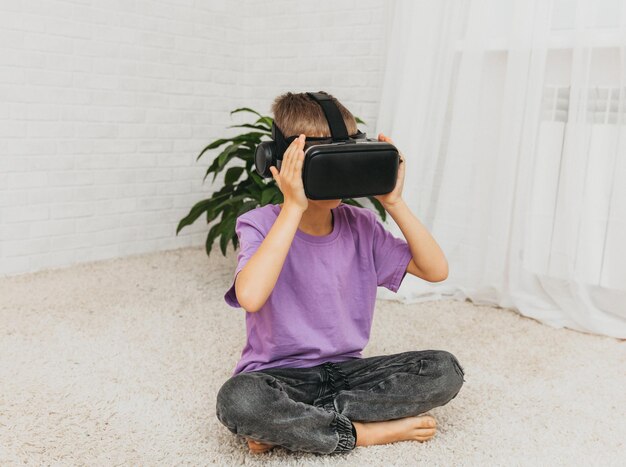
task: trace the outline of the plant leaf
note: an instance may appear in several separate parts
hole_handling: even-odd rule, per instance
[[[235,156],[234,152],[238,150],[240,143],[234,143],[226,148],[223,152],[221,152],[213,162],[205,174],[203,181],[204,182],[209,173],[214,172],[212,183],[214,182],[217,175],[223,168],[228,162],[231,158]]]
[[[272,204],[280,204],[284,202],[284,197],[282,193],[278,188],[277,191],[272,199]]]
[[[264,116],[262,116],[254,123],[258,124],[259,123],[267,125],[268,129],[272,130],[271,129],[273,123],[273,119],[270,117]]]
[[[262,190],[257,186],[253,184],[248,187],[248,192],[249,196],[256,200],[260,205],[260,203]]]
[[[251,195],[247,193],[239,195],[233,196],[224,201],[223,201],[215,207],[215,210],[218,210],[219,208],[226,207],[250,197],[251,197]]]
[[[215,200],[211,199],[207,199],[199,202],[194,205],[191,209],[187,216],[182,219],[177,226],[176,235],[185,227],[193,223],[204,212],[209,208],[211,204]]]
[[[235,232],[236,220],[240,215],[259,206],[261,201],[265,204],[274,201],[282,201],[283,196],[273,179],[264,179],[257,174],[254,163],[254,153],[259,143],[268,138],[273,122],[271,117],[263,115],[249,107],[241,107],[230,112],[231,116],[239,112],[250,112],[258,117],[255,122],[231,125],[227,128],[235,128],[250,129],[247,133],[239,134],[229,138],[220,138],[213,141],[204,148],[197,157],[196,162],[205,154],[214,149],[220,148],[220,152],[213,158],[204,176],[205,181],[209,173],[213,173],[213,182],[215,182],[217,174],[225,170],[224,179],[224,186],[212,194],[210,198],[200,201],[193,206],[187,215],[177,225],[177,234],[186,226],[194,222],[205,212],[208,224],[217,218],[221,219],[209,228],[205,244],[206,253],[209,257],[215,241],[219,236],[221,253],[226,256],[228,245],[231,241],[235,250],[239,245],[239,240]],[[229,162],[235,158],[243,160],[245,168],[239,165],[229,166]],[[242,174],[246,177],[241,180]]]
[[[234,215],[230,215],[230,216],[220,222],[222,227],[220,230],[221,231],[220,246],[223,256],[226,256],[228,243],[234,235],[234,231],[235,223],[236,219]]]
[[[265,189],[261,192],[260,203],[263,206],[267,204],[272,200],[275,195],[275,193],[276,189],[274,187],[270,187]]]
[[[250,175],[251,177],[257,185],[258,186],[261,188],[265,188],[266,184],[266,183],[263,182],[263,178],[255,172],[250,172]]]
[[[228,147],[223,152],[218,155],[218,168],[223,168],[230,158],[229,159],[229,155],[233,153],[235,151],[240,147],[241,143],[234,143]]]
[[[258,144],[263,136],[267,136],[268,129],[264,129],[263,128],[264,132],[250,132],[235,136],[232,138],[227,138],[219,139],[213,142],[204,148],[196,158],[196,162],[209,150],[214,149],[222,145],[230,142],[233,143],[241,143],[239,144],[247,143],[250,147],[251,150],[255,149]]]
[[[205,180],[209,173],[216,171],[217,171],[219,161],[216,157],[212,162],[207,170],[203,179],[203,184]]]
[[[263,136],[267,136],[266,132],[260,132],[250,132],[241,134],[236,136],[232,138],[232,141],[241,143],[244,142],[251,142],[255,144],[260,141]]]
[[[237,217],[248,211],[252,210],[258,206],[258,202],[255,200],[250,200],[245,202],[244,202],[237,212]]]
[[[363,205],[354,199],[352,198],[346,198],[342,201],[346,204],[348,204],[360,207],[363,207]]]
[[[220,225],[221,224],[217,223],[216,224],[212,226],[207,236],[207,238],[205,244],[205,249],[208,257],[209,256],[210,256],[211,249],[218,232]]]
[[[227,128],[239,128],[237,127],[246,128],[251,128],[260,130],[266,132],[270,132],[270,129],[266,127],[261,125],[246,124],[243,124],[239,125],[231,125]]]
[[[249,112],[254,113],[259,116],[263,116],[256,111],[250,108],[244,107],[243,108],[239,108],[234,110],[230,112],[231,115],[235,113],[241,112],[246,111],[244,112]]]
[[[196,163],[208,150],[213,149],[230,141],[229,139],[219,139],[207,146],[200,152],[196,158]]]
[[[231,185],[236,181],[237,181],[243,172],[244,171],[244,167],[236,166],[237,167],[232,167],[228,169],[225,175],[224,182],[227,185]]]
[[[206,211],[207,215],[207,222],[211,222],[215,216],[212,215],[221,202],[229,196],[233,196],[232,186],[225,186],[216,193],[214,193],[212,197],[198,202],[192,207],[188,215],[182,219],[179,223],[176,231],[176,235],[185,227],[195,222],[202,213]]]
[[[368,196],[368,198],[378,212],[382,220],[385,221],[387,216],[387,212],[378,199],[372,196]]]
[[[216,140],[211,143],[205,147],[197,158],[196,160],[200,159],[199,158],[205,151],[216,148],[232,140],[227,138],[226,138],[223,138]]]

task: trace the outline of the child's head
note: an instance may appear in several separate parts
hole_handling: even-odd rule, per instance
[[[303,134],[309,137],[331,137],[331,132],[324,113],[320,105],[305,93],[294,93],[288,92],[277,97],[274,101],[271,109],[274,116],[274,120],[276,124],[286,138]],[[323,91],[319,91],[330,97],[341,112],[349,135],[355,134],[358,130],[356,120],[351,112],[346,108],[334,97]],[[341,203],[341,199],[325,200],[313,200],[309,199],[309,206],[325,210],[335,208]]]
[[[274,115],[274,121],[285,137],[304,134],[308,137],[331,137],[330,129],[321,106],[305,93],[294,93],[288,92],[277,97],[274,101],[272,107],[272,112]],[[319,92],[329,95],[342,114],[349,136],[357,132],[357,123],[352,113],[346,108],[333,96],[323,91]]]
[[[307,136],[316,137],[332,136],[322,107],[304,92],[296,93],[288,92],[277,97],[272,105],[272,111],[276,124],[286,138],[299,135],[303,133]],[[335,97],[323,91],[318,91],[331,97],[341,113],[349,135],[354,135],[357,131],[356,120],[350,111],[343,106]],[[341,203],[341,199],[313,200],[309,198],[309,206],[324,210],[336,208]]]

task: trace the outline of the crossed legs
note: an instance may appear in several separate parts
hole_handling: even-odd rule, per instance
[[[246,436],[250,450],[256,453],[265,452],[278,444],[288,449],[324,453],[330,453],[350,450],[357,446],[391,443],[404,440],[426,441],[436,434],[436,421],[431,415],[424,415],[429,409],[446,404],[457,395],[463,383],[463,370],[455,357],[448,352],[439,350],[425,350],[358,359],[332,364],[339,374],[345,376],[346,384],[327,396],[325,406],[319,406],[315,400],[320,386],[320,367],[271,369],[239,374],[231,378],[223,385],[218,394],[217,417],[231,432]],[[356,430],[356,444],[351,433],[352,425]]]

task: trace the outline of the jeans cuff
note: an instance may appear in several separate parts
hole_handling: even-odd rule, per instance
[[[339,435],[339,441],[334,453],[352,451],[356,446],[356,438],[354,434],[354,427],[351,421],[345,416],[337,412],[333,424]]]

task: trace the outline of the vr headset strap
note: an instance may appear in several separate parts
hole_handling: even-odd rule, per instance
[[[276,145],[276,158],[282,160],[284,152],[285,152],[288,146],[285,137],[282,132],[279,128],[274,121],[271,128],[272,138]]]
[[[341,141],[348,140],[349,138],[348,132],[343,118],[338,108],[328,95],[321,93],[315,93],[307,92],[307,94],[321,106],[329,125],[333,141]]]

